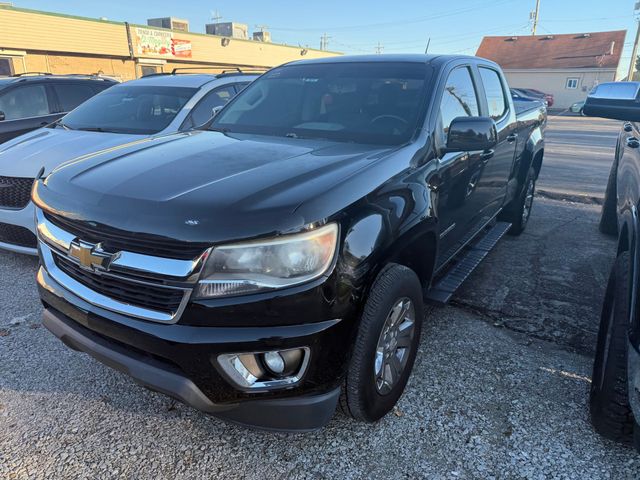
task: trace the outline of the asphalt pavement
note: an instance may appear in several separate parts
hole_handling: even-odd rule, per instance
[[[0,478],[386,478],[498,478],[502,479],[591,478],[640,479],[640,456],[627,447],[602,439],[591,428],[588,415],[588,397],[594,343],[605,280],[615,253],[615,241],[597,232],[599,206],[589,199],[602,196],[614,149],[606,146],[617,130],[610,122],[570,117],[550,118],[546,155],[538,187],[544,192],[536,201],[530,222],[523,236],[504,238],[460,290],[448,307],[429,307],[417,362],[405,393],[395,411],[376,425],[358,424],[337,413],[327,428],[309,435],[289,435],[258,432],[230,425],[149,391],[85,355],[67,349],[40,325],[41,309],[33,282],[36,260],[0,252]]]

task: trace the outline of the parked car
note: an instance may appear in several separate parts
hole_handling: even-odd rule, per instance
[[[524,96],[532,98],[541,99],[545,101],[547,106],[550,107],[554,105],[554,99],[553,95],[545,93],[536,89],[526,88],[522,88],[517,88],[511,89]]]
[[[34,73],[20,74],[9,77],[0,77],[0,144],[25,133],[39,128],[56,120],[96,94],[118,83],[112,78],[94,75],[58,75]]]
[[[403,392],[415,360],[424,313],[423,301],[446,303],[464,279],[507,231],[517,236],[525,229],[533,203],[535,184],[543,160],[544,107],[516,116],[505,78],[497,64],[477,57],[412,55],[338,56],[291,63],[267,72],[226,105],[205,130],[160,137],[61,166],[34,185],[41,263],[36,279],[45,309],[43,324],[69,347],[91,354],[108,365],[128,373],[143,385],[233,422],[266,429],[302,431],[319,428],[329,420],[338,404],[352,418],[373,423],[392,409]]]
[[[584,112],[583,110],[585,103],[585,101],[578,101],[580,102],[576,102],[571,105],[570,110],[571,112],[581,114],[579,115],[584,116]]]
[[[629,442],[633,440],[640,453],[640,325],[637,294],[639,290],[640,262],[638,243],[639,222],[637,213],[640,202],[640,133],[638,125],[640,121],[640,82],[611,82],[598,85],[588,96],[584,108],[585,115],[621,120],[625,121],[619,135],[605,196],[600,227],[603,232],[617,236],[616,259],[607,284],[600,323],[591,386],[590,402],[591,420],[596,430],[604,436],[614,440]]]
[[[149,137],[188,130],[205,123],[211,118],[214,109],[223,105],[257,76],[234,73],[217,75],[197,74],[180,74],[154,75],[120,84],[89,100],[57,122],[0,145],[0,248],[26,254],[37,254],[33,206],[30,202],[30,191],[33,180],[43,167],[45,175],[58,165],[68,160],[118,148],[125,149],[140,143],[144,144]]]
[[[535,109],[544,108],[546,111],[546,102],[543,100],[530,97],[524,96],[513,89],[510,89],[510,91],[513,102],[515,108],[516,114],[524,113],[526,111],[530,109]]]

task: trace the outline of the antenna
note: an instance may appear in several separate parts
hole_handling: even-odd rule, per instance
[[[375,46],[376,54],[381,54],[383,51],[384,47],[379,41],[376,47]]]
[[[328,46],[328,40],[332,38],[333,37],[329,36],[325,33],[321,36],[320,43],[320,50],[326,50]]]
[[[267,25],[255,25],[255,29],[256,28],[260,29],[260,32],[263,33],[266,31],[264,30],[269,28],[269,26]]]
[[[213,23],[219,23],[219,21],[223,18],[220,14],[218,10],[212,10],[211,12],[210,10],[211,17],[211,21],[212,19]]]

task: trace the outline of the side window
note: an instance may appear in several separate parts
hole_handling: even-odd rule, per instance
[[[450,73],[445,86],[440,106],[440,112],[443,130],[446,135],[453,119],[462,116],[479,116],[478,102],[476,93],[470,71],[468,67],[457,68]]]
[[[3,111],[7,120],[11,120],[48,115],[50,113],[45,88],[43,85],[24,85],[10,90],[4,94],[0,95],[0,111]]]
[[[224,105],[236,94],[233,85],[223,86],[208,93],[193,109],[191,113],[191,126],[196,127],[204,124],[211,118],[213,108]]]
[[[508,111],[508,102],[505,97],[503,84],[498,73],[494,70],[487,68],[480,67],[479,69],[486,96],[489,112],[489,116],[495,120],[500,118]]]
[[[83,85],[79,83],[68,83],[64,84],[53,84],[52,86],[58,98],[61,112],[69,112],[82,103],[94,95],[93,89],[88,85]]]

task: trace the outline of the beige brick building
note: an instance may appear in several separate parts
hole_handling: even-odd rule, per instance
[[[332,56],[338,53],[263,42],[158,28],[140,25],[30,10],[0,5],[0,75],[27,72],[48,72],[56,74],[81,73],[85,74],[100,73],[116,77],[121,80],[130,80],[152,72],[169,72],[176,67],[200,67],[215,66],[222,70],[233,67],[258,68],[270,67],[298,59]]]

